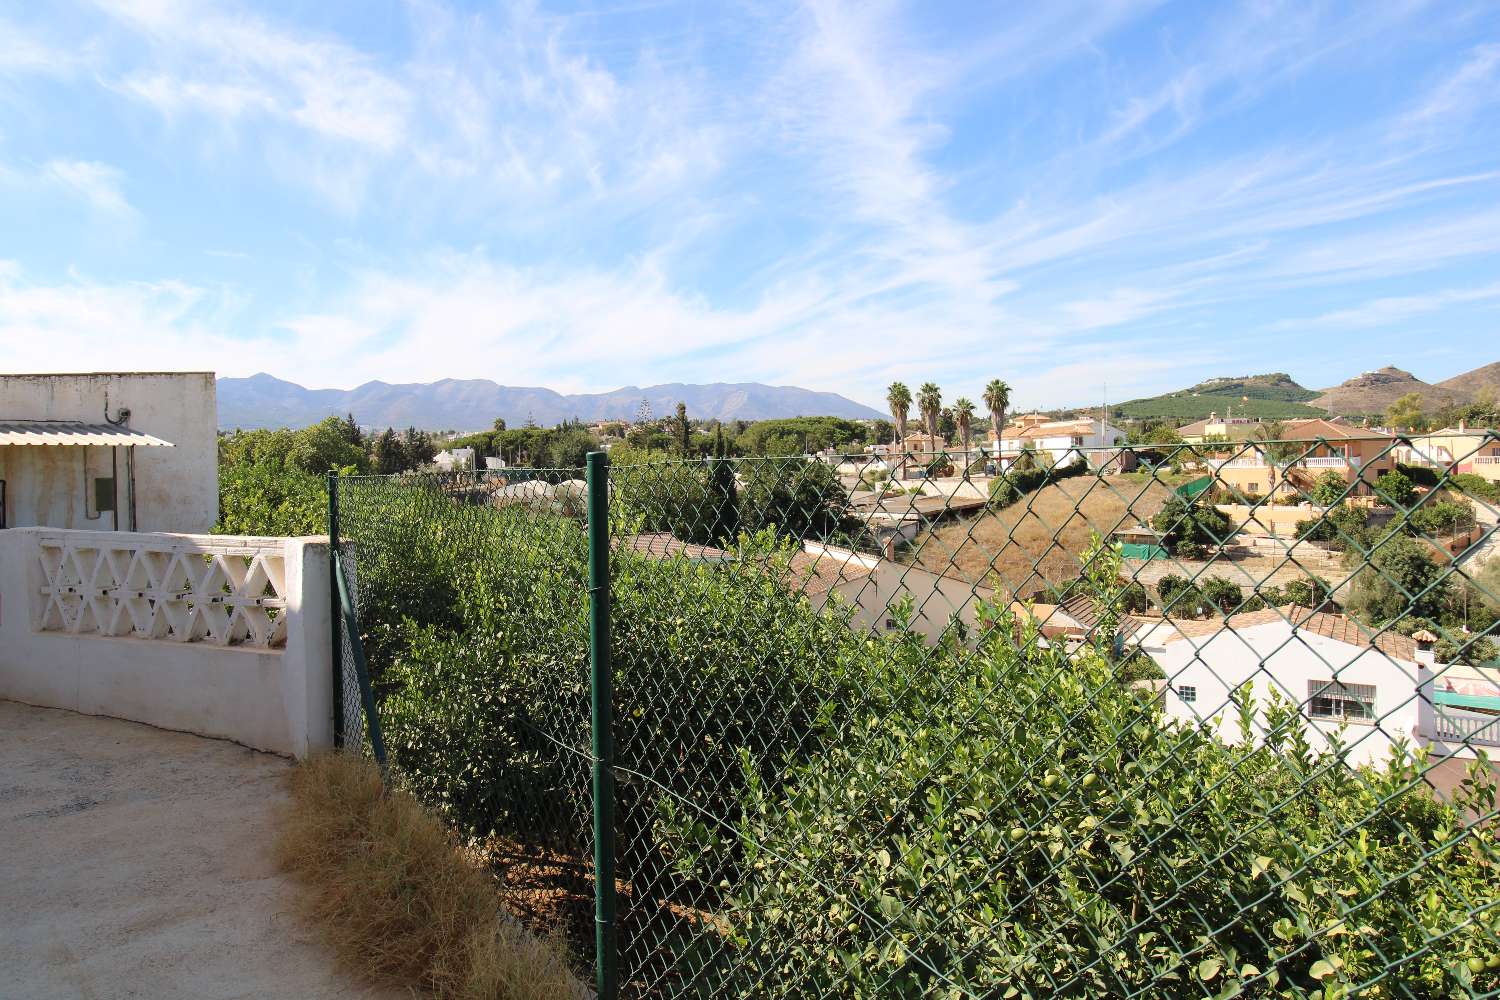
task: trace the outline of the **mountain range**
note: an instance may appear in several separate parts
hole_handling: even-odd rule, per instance
[[[303,427],[329,416],[352,413],[360,425],[468,431],[490,428],[497,416],[516,428],[530,421],[545,426],[576,418],[588,422],[603,420],[635,420],[644,398],[655,417],[672,415],[678,402],[684,402],[692,419],[755,420],[797,416],[832,416],[856,419],[884,417],[882,413],[838,394],[756,383],[667,384],[644,387],[628,386],[606,393],[565,395],[546,388],[504,386],[488,380],[445,379],[432,383],[392,384],[374,380],[350,390],[312,389],[262,373],[246,378],[220,378],[217,384],[219,424],[223,429]]]

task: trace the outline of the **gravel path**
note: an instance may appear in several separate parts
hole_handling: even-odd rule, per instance
[[[233,998],[384,998],[399,995],[360,988],[341,974],[293,913],[294,889],[276,872],[270,846],[289,761],[230,744],[130,723],[0,701],[0,917],[0,999],[21,1000],[142,998],[214,1000]]]

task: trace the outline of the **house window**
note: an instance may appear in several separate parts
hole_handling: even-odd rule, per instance
[[[884,627],[887,630],[893,630],[897,628],[897,624],[894,618],[885,618]]]
[[[1247,492],[1254,494],[1258,494],[1260,491],[1260,485],[1258,481],[1255,481],[1248,483]]]
[[[1190,685],[1179,685],[1175,688],[1181,701],[1185,703],[1191,703],[1196,701],[1196,686]]]
[[[1309,681],[1307,710],[1310,717],[1348,721],[1372,721],[1376,718],[1375,705],[1376,689],[1374,685],[1349,684],[1333,681]]]

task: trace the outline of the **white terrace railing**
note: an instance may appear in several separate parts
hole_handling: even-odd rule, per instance
[[[1473,460],[1475,464],[1487,465],[1500,464],[1500,455],[1482,455],[1480,456],[1475,456]]]
[[[1477,744],[1500,746],[1500,716],[1449,710],[1437,709],[1434,714],[1434,735],[1443,742]]]
[[[36,534],[35,556],[40,580],[32,623],[37,631],[206,643],[268,649],[284,648],[287,638],[287,586],[285,541],[278,538],[121,534],[84,531],[41,531]]]

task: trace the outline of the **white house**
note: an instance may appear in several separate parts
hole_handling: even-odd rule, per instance
[[[1290,606],[1205,621],[1145,620],[1135,638],[1141,650],[1151,656],[1166,674],[1163,709],[1167,715],[1188,722],[1209,724],[1225,741],[1236,742],[1242,734],[1233,692],[1246,691],[1257,704],[1253,725],[1257,739],[1265,735],[1265,705],[1273,690],[1300,707],[1313,749],[1326,752],[1333,734],[1338,733],[1351,765],[1385,761],[1396,739],[1443,754],[1472,755],[1472,745],[1500,746],[1500,718],[1434,706],[1435,676],[1444,669],[1434,662],[1430,645],[1392,632],[1373,635],[1345,616]]]
[[[216,392],[213,373],[119,373],[0,375],[0,527],[38,526],[95,530],[205,532],[217,521],[218,489]]]
[[[1028,447],[1055,466],[1065,465],[1080,457],[1088,458],[1088,453],[1110,449],[1126,440],[1126,432],[1104,419],[1094,418],[1048,421],[1043,415],[1034,413],[1021,416],[1006,426],[998,442],[992,430],[988,443],[991,450],[998,449],[1002,467],[1007,467]]]
[[[475,452],[473,448],[454,448],[456,449],[440,451],[434,458],[434,464],[443,472],[474,469],[475,465]]]

